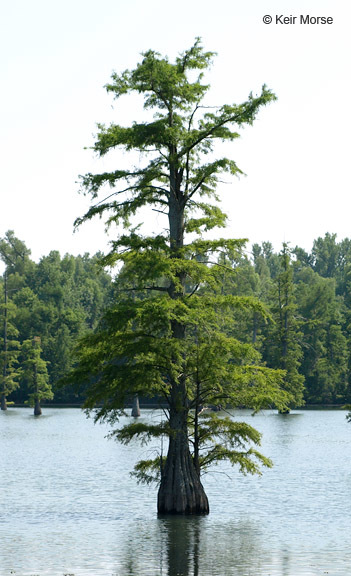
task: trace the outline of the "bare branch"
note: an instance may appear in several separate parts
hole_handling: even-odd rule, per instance
[[[189,298],[197,291],[199,287],[199,282],[194,288],[190,294],[186,296]]]
[[[225,269],[233,273],[235,270],[232,268],[223,264],[220,264],[220,263],[208,260],[203,262],[205,264],[209,264],[217,266]]]
[[[117,195],[127,192],[135,188],[136,187],[132,186],[119,191],[116,191],[110,194],[103,199],[98,202],[91,207],[94,208],[100,205],[110,198]]]
[[[166,215],[168,214],[164,211],[158,210],[153,208],[152,211],[158,212],[164,215]]]
[[[166,292],[170,289],[166,287],[154,286],[148,286],[150,287],[146,287],[126,288],[121,288],[118,290],[122,292],[135,291],[140,291],[144,290],[159,291]]]

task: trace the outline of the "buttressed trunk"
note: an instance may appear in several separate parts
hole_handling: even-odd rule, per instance
[[[158,496],[158,514],[209,514],[209,509],[208,500],[198,474],[195,468],[188,444],[187,425],[187,415],[185,410],[178,412],[171,410],[170,419],[171,436],[170,437],[167,457],[161,480]]]

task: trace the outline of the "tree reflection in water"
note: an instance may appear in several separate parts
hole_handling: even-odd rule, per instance
[[[200,536],[202,525],[205,519],[201,517],[188,517],[184,516],[164,517],[160,516],[159,519],[162,535],[162,539],[166,545],[166,553],[161,550],[161,561],[167,559],[165,571],[161,568],[161,576],[199,576]]]
[[[200,517],[159,517],[160,529],[160,539],[162,546],[160,552],[160,576],[222,576],[226,573],[238,576],[243,576],[249,574],[262,574],[264,570],[273,560],[270,552],[262,548],[260,531],[252,524],[233,521],[217,525],[211,523],[208,518]]]

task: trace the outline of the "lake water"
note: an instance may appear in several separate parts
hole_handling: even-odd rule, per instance
[[[44,408],[43,417],[33,418],[31,409],[19,408],[0,413],[0,575],[35,576],[91,575],[98,576],[315,576],[346,576],[351,573],[351,424],[347,423],[344,411],[300,411],[285,417],[266,410],[252,418],[248,411],[234,412],[235,417],[247,421],[263,433],[262,452],[274,460],[274,468],[264,469],[262,477],[245,477],[223,464],[202,479],[212,508],[209,517],[158,518],[156,512],[156,489],[138,485],[129,475],[136,460],[150,456],[152,448],[136,445],[125,447],[105,438],[108,428],[94,424],[80,410]],[[158,411],[143,411],[143,418],[159,419]]]

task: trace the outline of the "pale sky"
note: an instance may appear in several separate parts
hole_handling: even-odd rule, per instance
[[[172,58],[191,46],[198,35],[207,49],[218,53],[207,79],[212,87],[208,99],[214,105],[244,102],[250,92],[258,93],[264,83],[276,93],[279,100],[261,111],[254,126],[242,131],[242,137],[221,150],[225,155],[234,159],[246,175],[219,189],[230,223],[224,235],[236,238],[248,237],[251,242],[271,241],[278,251],[284,241],[310,250],[314,239],[328,232],[337,233],[339,240],[351,236],[349,165],[351,124],[350,105],[351,8],[349,0],[179,0],[172,2],[163,0],[2,0],[0,17],[1,107],[1,184],[0,237],[10,228],[31,250],[35,261],[52,250],[76,254],[107,249],[107,239],[102,222],[87,224],[73,235],[73,221],[87,210],[88,200],[78,194],[78,174],[103,171],[105,164],[83,148],[93,145],[97,122],[130,122],[134,116],[134,101],[114,102],[104,89],[112,72],[134,67],[140,59],[140,53],[151,48]],[[300,15],[333,17],[333,24],[300,24]],[[295,24],[276,24],[276,16],[297,16]],[[264,15],[272,15],[273,21],[270,25],[263,22]],[[154,219],[156,233],[161,223]]]

